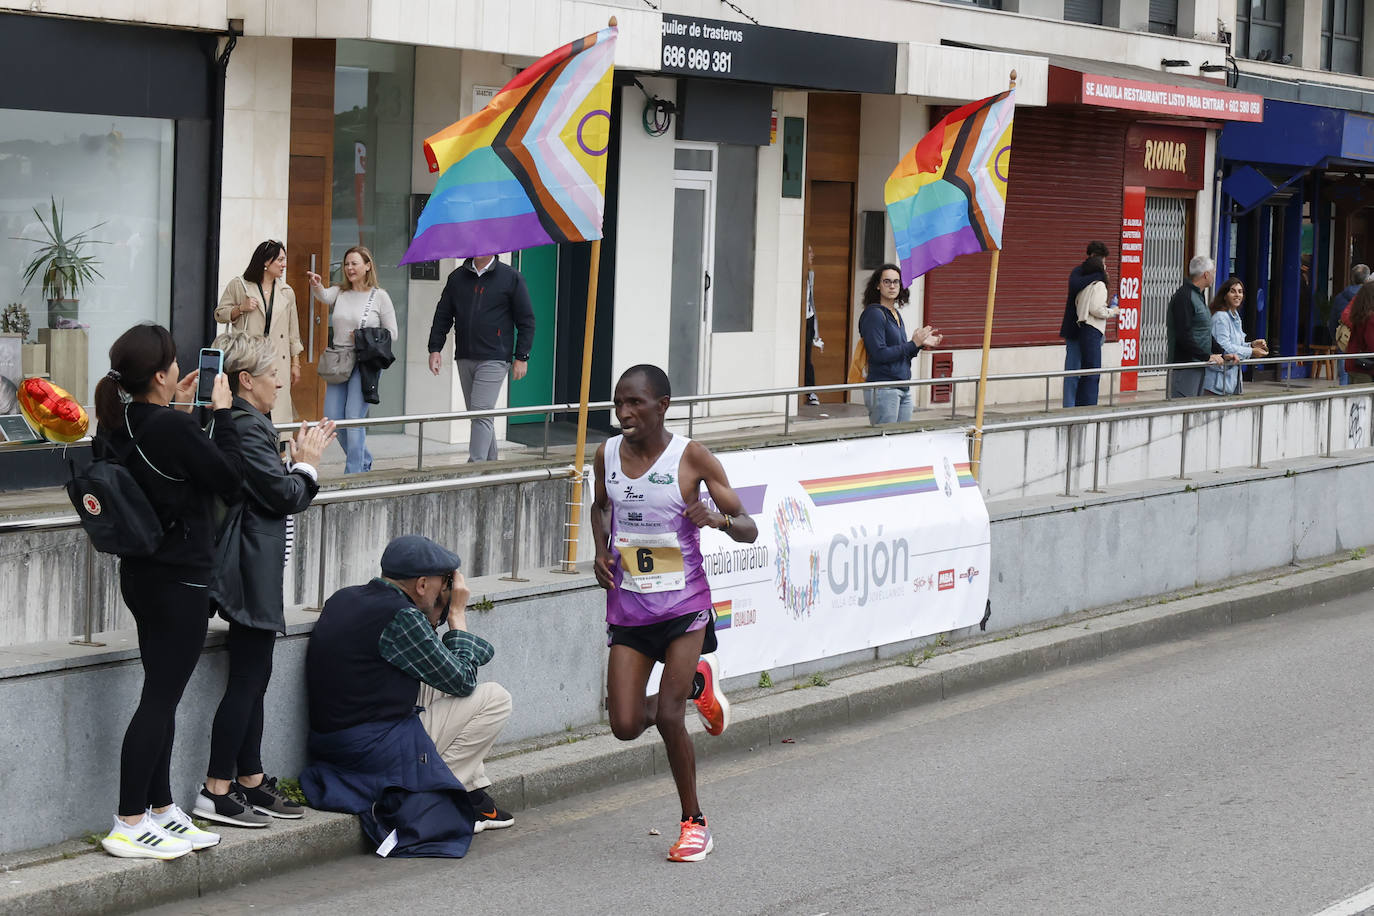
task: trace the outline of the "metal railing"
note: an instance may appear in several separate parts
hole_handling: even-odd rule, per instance
[[[1257,429],[1253,467],[1262,467],[1264,406],[1326,400],[1326,457],[1332,455],[1332,400],[1357,392],[1374,399],[1374,387],[1331,387],[1301,393],[1244,398],[1172,400],[1156,406],[1140,406],[1127,411],[1065,414],[1061,416],[985,423],[984,432],[1007,432],[1031,429],[1084,426],[1094,426],[1093,493],[1105,492],[1099,486],[1101,424],[1147,417],[1180,415],[1184,418],[1180,441],[1180,479],[1185,478],[1188,420],[1192,414],[1256,409]],[[380,498],[515,484],[516,490],[510,575],[501,577],[509,581],[528,581],[520,576],[520,541],[524,484],[577,477],[577,469],[569,465],[517,471],[486,473],[409,483],[354,487],[321,491],[311,504],[320,507],[320,556],[317,574],[317,597],[322,606],[324,598],[325,568],[324,540],[329,506]],[[452,421],[478,417],[546,413],[546,428],[553,413],[576,411],[573,404],[353,420],[339,422],[339,427]],[[812,392],[847,391],[894,386],[892,381],[812,386],[688,396],[673,401],[689,403],[688,428],[691,436],[694,405],[721,401],[782,396],[787,398]],[[1063,370],[990,376],[987,382],[1067,377],[1128,372],[1167,371],[1200,367],[1196,362],[1143,367],[1113,367],[1085,370]],[[75,512],[40,517],[0,519],[0,535],[72,529],[80,525]],[[93,640],[94,551],[88,544],[85,557],[86,603],[84,639],[72,640],[75,645],[98,646]],[[1318,355],[1299,357],[1272,357],[1241,361],[1240,366],[1329,360],[1337,357]],[[978,377],[911,379],[910,386],[978,384]],[[1064,496],[1072,496],[1073,438],[1070,433],[1066,451]],[[1340,358],[1374,358],[1374,354],[1343,354]],[[591,409],[610,409],[610,402],[596,402]],[[293,430],[301,424],[283,424],[279,430]],[[951,388],[951,402],[957,400]]]

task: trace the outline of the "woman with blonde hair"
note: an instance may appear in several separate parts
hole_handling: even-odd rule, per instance
[[[264,336],[270,340],[277,360],[278,376],[288,385],[299,382],[301,354],[304,348],[300,336],[295,293],[284,279],[287,262],[286,250],[283,242],[268,239],[256,247],[244,272],[229,281],[214,312],[215,321],[229,326],[229,330],[244,334]],[[271,414],[274,424],[291,423],[295,418],[289,390],[288,395],[280,399]]]
[[[265,775],[261,754],[264,696],[270,679],[276,635],[285,631],[283,590],[287,517],[305,511],[318,490],[318,467],[322,451],[334,437],[332,421],[301,425],[289,444],[285,463],[279,453],[277,433],[269,416],[283,386],[272,342],[258,335],[223,334],[212,345],[223,352],[223,371],[233,396],[231,415],[238,432],[243,456],[242,502],[231,511],[219,541],[218,563],[210,594],[213,607],[230,624],[226,643],[230,668],[225,691],[213,721],[207,777],[194,806],[195,815],[218,823],[249,827],[266,826],[270,817],[300,818],[303,810],[278,790],[276,778]]]
[[[372,255],[365,246],[353,246],[346,251],[342,264],[344,280],[341,284],[325,287],[319,274],[307,272],[314,297],[332,307],[330,324],[332,346],[352,351],[354,344],[354,331],[362,327],[384,327],[396,339],[398,330],[393,304],[385,290],[379,287]],[[359,419],[368,415],[359,368],[356,364],[345,382],[327,384],[323,413],[336,419]],[[371,469],[372,457],[366,446],[366,433],[362,427],[339,429],[339,437],[346,455],[345,474],[364,472]]]

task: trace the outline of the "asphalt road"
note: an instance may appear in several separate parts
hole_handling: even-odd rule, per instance
[[[663,857],[676,832],[676,801],[667,777],[616,786],[572,801],[519,813],[515,828],[479,836],[466,860],[383,860],[363,855],[154,911],[171,915],[279,912],[320,914],[425,913],[922,914],[1314,914],[1374,883],[1374,750],[1368,700],[1374,692],[1374,597],[1361,596],[985,690],[969,696],[896,714],[867,726],[795,735],[796,741],[702,764],[702,798],[716,838],[716,851],[704,864],[668,864]]]

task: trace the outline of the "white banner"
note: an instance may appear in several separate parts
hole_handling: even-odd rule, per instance
[[[720,454],[731,483],[760,529],[756,544],[737,544],[715,529],[702,530],[701,548],[717,611],[717,629],[723,673],[736,676],[971,626],[982,620],[988,594],[989,517],[980,492],[970,473],[965,435],[956,432],[906,434]]]

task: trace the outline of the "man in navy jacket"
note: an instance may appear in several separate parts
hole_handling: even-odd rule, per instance
[[[437,376],[441,368],[441,351],[450,328],[454,330],[454,356],[467,410],[494,409],[502,384],[509,374],[516,382],[525,376],[535,330],[535,319],[527,287],[520,273],[492,256],[468,259],[450,274],[435,310],[428,342],[430,372]],[[497,460],[497,446],[492,418],[473,418],[469,448],[469,461]]]

